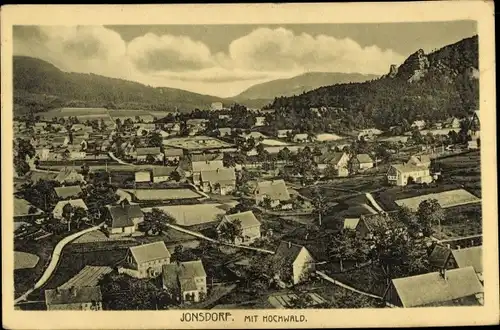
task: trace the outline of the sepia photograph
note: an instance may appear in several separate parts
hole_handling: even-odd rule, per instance
[[[473,307],[484,308],[486,298],[498,305],[498,292],[486,292],[485,287],[498,289],[498,268],[489,277],[484,275],[483,235],[490,229],[489,245],[492,269],[498,261],[497,238],[495,135],[496,97],[483,91],[484,64],[494,71],[494,62],[482,62],[483,48],[493,54],[493,43],[480,47],[481,38],[478,17],[435,20],[368,21],[338,20],[302,23],[298,20],[246,23],[181,20],[124,21],[31,23],[31,19],[10,25],[9,77],[2,65],[2,80],[9,80],[9,96],[2,90],[2,134],[12,148],[7,159],[2,149],[2,165],[12,167],[12,174],[3,184],[9,186],[10,216],[3,215],[2,237],[10,241],[11,272],[13,291],[9,301],[13,311],[148,311],[177,312],[172,324],[182,327],[263,325],[277,327],[314,324],[310,312],[358,310],[392,311],[415,308]],[[493,84],[493,72],[484,79]],[[221,15],[228,6],[218,6]],[[489,190],[489,208],[484,205]],[[12,112],[7,123],[4,112]],[[276,5],[275,12],[286,9]]]

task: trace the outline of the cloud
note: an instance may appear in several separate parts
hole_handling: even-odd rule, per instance
[[[177,72],[181,72],[185,70],[193,70],[213,67],[215,63],[209,48],[204,43],[182,36],[173,36],[167,35],[159,36],[149,33],[145,35],[134,39],[128,44],[127,54],[139,70],[146,72],[166,70]]]
[[[400,63],[404,58],[391,50],[382,50],[376,46],[362,47],[354,41],[348,38],[340,39],[324,35],[312,36],[305,33],[298,35],[284,28],[271,29],[267,28],[259,28],[247,35],[235,40],[230,44],[228,56],[235,66],[248,69],[259,70],[270,70],[283,71],[290,70],[313,71],[374,73],[385,73],[391,63]]]
[[[193,39],[188,36],[160,35],[149,33],[125,42],[119,33],[102,26],[79,26],[63,27],[48,26],[28,27],[14,28],[14,54],[37,57],[52,63],[64,71],[81,72],[91,72],[97,74],[136,81],[153,86],[164,86],[185,89],[196,92],[221,96],[229,96],[237,94],[254,84],[275,79],[286,78],[309,71],[382,74],[386,73],[390,64],[403,62],[404,57],[390,50],[383,50],[376,46],[362,47],[356,42],[350,39],[339,39],[324,35],[295,34],[291,31],[283,28],[272,29],[266,28],[259,28],[231,42],[227,52],[213,53],[205,43]]]

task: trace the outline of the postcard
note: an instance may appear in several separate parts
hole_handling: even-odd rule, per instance
[[[384,327],[495,324],[499,321],[498,222],[496,174],[496,107],[493,3],[483,0],[386,3],[182,5],[2,6],[2,184],[3,327],[15,329],[132,329]]]

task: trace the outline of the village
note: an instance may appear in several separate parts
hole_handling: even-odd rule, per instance
[[[392,127],[388,130],[369,128],[313,133],[290,128],[277,129],[272,109],[254,109],[215,102],[203,110],[196,109],[188,114],[99,108],[58,108],[35,114],[37,118],[17,118],[14,122],[14,159],[16,172],[14,183],[15,308],[26,310],[107,310],[297,308],[394,308],[432,306],[477,305],[483,304],[481,187],[479,110],[463,118],[452,117],[440,122],[413,121],[408,127]],[[333,109],[311,108],[318,116]]]

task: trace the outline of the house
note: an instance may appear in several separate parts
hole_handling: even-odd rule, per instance
[[[266,123],[266,117],[264,116],[256,116],[255,119],[255,125],[253,125],[257,127],[264,126]]]
[[[84,175],[79,174],[76,170],[72,168],[65,167],[60,170],[60,171],[57,175],[54,180],[57,181],[62,184],[76,183],[85,182],[83,176]]]
[[[44,290],[46,307],[48,311],[59,310],[82,310],[86,311],[97,310],[102,310],[102,294],[99,286],[95,286],[91,287],[73,287],[66,289],[58,288]]]
[[[126,200],[122,200],[119,205],[107,205],[108,214],[108,218],[106,222],[105,229],[109,237],[110,236],[119,236],[132,235],[138,229],[138,225],[144,221],[144,215],[139,204],[132,204]]]
[[[357,155],[351,158],[351,167],[354,172],[359,171],[363,171],[374,167],[374,162],[372,158],[367,154],[357,154]]]
[[[249,244],[261,237],[261,224],[254,215],[252,211],[247,211],[229,215],[225,215],[223,219],[217,227],[217,231],[219,234],[221,226],[225,223],[229,222],[240,221],[242,232],[240,237],[235,238],[234,244]]]
[[[244,133],[240,136],[247,140],[251,138],[252,138],[257,141],[258,140],[263,140],[268,138],[268,137],[260,132],[252,131],[253,132]]]
[[[44,212],[33,205],[26,200],[20,198],[14,197],[14,204],[13,215],[15,219],[15,221],[19,221],[25,218],[29,217],[43,214]]]
[[[352,227],[356,223],[354,229],[358,232],[360,236],[364,238],[366,237],[370,238],[374,231],[379,227],[385,227],[391,219],[387,215],[377,214],[361,214],[357,222],[354,220],[347,224]],[[344,219],[344,227],[347,225]],[[391,221],[391,226],[393,223]]]
[[[207,123],[208,123],[208,119],[196,118],[192,118],[194,119],[188,119],[186,122],[186,126],[187,124],[188,128],[196,130],[201,130],[205,128]]]
[[[157,161],[163,161],[163,155],[159,147],[147,147],[143,148],[137,148],[136,153],[138,162],[139,161],[145,161],[149,158],[147,157],[152,157]]]
[[[82,150],[80,146],[78,145],[76,146],[72,145],[68,145],[65,150],[64,153],[66,153],[67,157],[67,159],[72,160],[79,160],[84,159],[86,155],[86,151]]]
[[[63,213],[64,208],[67,204],[71,205],[73,209],[78,207],[84,209],[86,212],[88,209],[86,205],[82,199],[77,199],[73,200],[67,200],[59,201],[54,208],[52,212],[53,217],[56,219],[62,219],[64,218]]]
[[[232,128],[228,127],[220,127],[222,128],[218,128],[214,131],[218,134],[216,135],[220,137],[230,136],[233,130]]]
[[[349,174],[348,169],[348,165],[350,158],[348,154],[344,152],[334,152],[332,153],[328,152],[321,156],[317,157],[316,161],[320,170],[325,170],[330,164],[336,170],[339,177],[346,176]]]
[[[431,163],[430,157],[427,155],[414,155],[413,157],[412,155],[406,164],[409,165],[411,165],[423,167],[428,168],[430,167]]]
[[[452,249],[437,244],[429,256],[429,264],[436,270],[447,269],[464,268],[469,266],[473,267],[481,282],[483,281],[482,246],[476,246],[465,248]]]
[[[194,183],[199,185],[199,175],[200,175],[202,171],[214,171],[220,168],[224,168],[223,161],[218,159],[212,160],[210,160],[206,159],[208,160],[192,161],[191,164],[191,172],[193,176],[193,179]]]
[[[207,294],[207,285],[206,281],[207,275],[201,260],[192,260],[194,261],[177,262],[169,264],[163,266],[162,275],[163,288],[172,294],[179,302],[186,303],[199,302],[205,299]]]
[[[151,182],[151,173],[148,171],[143,170],[135,172],[135,182],[138,183],[147,182]]]
[[[175,171],[177,167],[171,167],[173,166],[168,167],[167,166],[163,167],[154,167],[152,170],[153,183],[158,183],[168,181],[170,178],[171,173]]]
[[[180,124],[178,123],[167,123],[164,125],[164,129],[165,129],[171,133],[175,135],[176,134],[180,132]]]
[[[266,181],[258,182],[254,193],[255,199],[257,205],[261,205],[266,199],[270,199],[270,207],[273,208],[280,206],[288,209],[292,207],[290,202],[291,198],[287,188],[284,180],[280,179],[281,180]]]
[[[430,169],[425,167],[407,164],[394,164],[396,165],[391,165],[387,173],[387,179],[389,184],[400,186],[406,186],[411,179],[416,183],[429,183],[433,181],[433,178],[430,174]]]
[[[223,110],[223,106],[222,102],[213,102],[211,105],[211,110]]]
[[[277,277],[282,281],[286,283],[295,285],[305,281],[310,273],[314,271],[315,268],[314,259],[308,250],[303,246],[289,242],[281,241],[275,253],[272,257],[272,259],[277,270]]]
[[[155,124],[143,123],[139,124],[138,123],[136,127],[137,129],[136,134],[138,137],[142,137],[147,135],[152,132],[156,130],[156,128]]]
[[[38,157],[39,160],[44,161],[49,159],[50,151],[50,149],[48,148],[36,148],[35,151],[35,157]]]
[[[80,186],[78,185],[73,185],[75,186],[70,186],[56,187],[54,188],[56,196],[61,200],[64,200],[72,198],[79,197],[83,192]]]
[[[158,241],[156,242],[130,247],[127,252],[124,265],[119,268],[119,272],[129,275],[136,278],[153,278],[159,276],[162,272],[162,266],[170,264],[171,255],[163,241]]]
[[[449,117],[451,118],[446,119],[444,123],[443,122],[443,127],[448,128],[460,128],[460,121],[458,118],[454,117]]]
[[[225,119],[229,119],[227,120],[231,119],[231,116],[227,114],[219,114],[218,117],[218,119],[222,120]]]
[[[54,136],[50,141],[50,145],[54,148],[66,146],[70,141],[68,140],[70,140],[68,136]]]
[[[234,168],[218,168],[215,170],[205,171],[201,171],[200,176],[200,182],[199,184],[204,192],[209,192],[218,194],[222,195],[226,195],[231,192],[235,190],[236,186],[236,177]]]
[[[181,149],[175,148],[165,148],[163,153],[166,160],[173,162],[177,162],[183,157],[184,153],[185,152]]]
[[[282,129],[277,131],[277,137],[280,138],[287,138],[289,134],[290,134],[294,131],[291,129]]]
[[[479,280],[472,266],[448,270],[444,269],[438,272],[434,272],[402,278],[392,279],[391,283],[384,298],[393,305],[407,308],[412,307],[454,306],[467,305],[482,305],[483,301],[484,289]]]
[[[419,130],[420,130],[424,129],[426,125],[426,121],[424,120],[415,120],[410,126],[413,130],[415,128]]]
[[[71,131],[78,132],[84,132],[89,133],[93,132],[93,128],[84,124],[73,124],[71,127]]]
[[[360,130],[357,136],[358,139],[365,138],[372,138],[383,133],[384,132],[376,128],[366,128],[368,129],[364,129]]]
[[[293,136],[293,142],[299,143],[303,142],[307,142],[309,139],[309,135],[306,133],[298,133]]]

